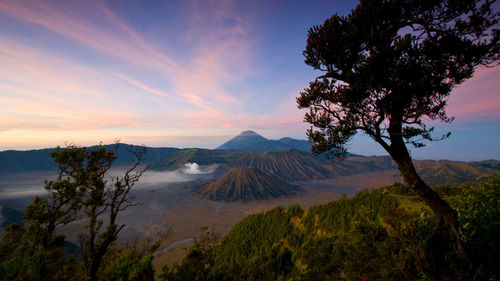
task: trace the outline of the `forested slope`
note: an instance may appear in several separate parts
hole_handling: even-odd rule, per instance
[[[344,197],[335,201],[303,210],[298,206],[278,207],[264,213],[249,216],[235,226],[219,245],[212,247],[202,240],[195,244],[181,264],[165,270],[163,277],[168,280],[391,280],[426,280],[422,274],[426,262],[424,255],[426,242],[434,229],[435,217],[412,191],[404,186],[396,184],[369,191],[362,191],[351,198]],[[481,182],[452,186],[443,186],[436,190],[457,210],[461,226],[460,233],[476,269],[476,280],[496,280],[500,275],[499,268],[494,262],[500,254],[500,175]],[[453,255],[449,255],[448,262],[454,263]],[[205,266],[200,270],[200,264]]]

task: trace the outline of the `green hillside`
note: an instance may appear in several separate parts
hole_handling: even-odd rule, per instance
[[[351,198],[344,197],[336,201],[302,210],[299,206],[278,207],[264,213],[249,216],[233,227],[221,243],[213,247],[201,240],[193,246],[182,263],[164,271],[163,277],[168,280],[427,280],[421,273],[425,263],[424,257],[425,245],[435,226],[435,217],[410,189],[398,184],[369,191],[362,191]],[[495,261],[500,254],[500,176],[495,176],[485,182],[438,188],[438,192],[458,211],[461,226],[460,233],[477,271],[476,280],[496,280],[500,275],[500,270]],[[453,264],[453,255],[447,260]],[[205,264],[201,271],[198,264]]]
[[[242,201],[263,200],[296,194],[299,188],[272,177],[257,169],[251,168],[233,168],[218,180],[203,187],[199,190],[197,192],[201,197],[212,200],[222,201]]]

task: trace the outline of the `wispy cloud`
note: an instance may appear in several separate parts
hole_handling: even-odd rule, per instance
[[[118,72],[117,76],[135,86],[138,88],[155,95],[162,97],[172,98],[176,98],[175,96],[168,94],[167,94],[162,91],[155,89],[154,89],[139,82],[131,78],[126,75],[119,73]]]
[[[461,85],[454,89],[449,99],[448,113],[449,112],[451,116],[456,116],[458,122],[462,122],[466,119],[461,117],[474,115],[482,117],[484,121],[495,117],[498,122],[499,115],[494,112],[500,112],[500,78],[500,66],[497,67],[491,68],[482,67],[477,70],[473,78],[466,81]]]
[[[165,2],[154,8],[162,11],[150,16],[151,10],[139,10],[147,6],[142,2],[124,5],[114,1],[2,0],[0,4],[0,24],[8,22],[8,26],[0,28],[0,133],[0,146],[18,146],[36,144],[56,145],[66,141],[86,143],[105,142],[120,138],[124,141],[168,145],[168,141],[181,142],[175,137],[186,136],[213,136],[195,143],[205,147],[216,146],[209,141],[221,141],[220,136],[233,135],[244,129],[257,129],[269,138],[287,135],[303,136],[306,125],[302,121],[304,112],[297,109],[294,98],[314,75],[300,68],[272,64],[279,49],[273,49],[268,57],[264,56],[260,44],[274,36],[272,44],[277,44],[283,34],[301,33],[297,30],[271,30],[277,27],[260,22],[262,14],[245,1],[232,1],[197,0]],[[475,77],[456,89],[449,100],[449,113],[458,117],[475,115],[484,118],[497,118],[494,112],[500,112],[499,83],[500,69],[479,69]],[[297,62],[303,66],[299,48]],[[262,32],[262,26],[267,26],[271,29]]]
[[[235,25],[230,28],[213,29],[209,26],[190,25],[191,30],[186,30],[185,34],[205,34],[198,39],[197,47],[192,47],[188,56],[178,56],[173,49],[168,47],[168,42],[148,40],[122,20],[117,14],[100,1],[77,2],[37,1],[1,1],[0,6],[0,15],[26,22],[70,40],[87,49],[85,56],[98,56],[105,59],[95,66],[84,64],[70,54],[61,52],[56,48],[51,50],[45,45],[31,47],[18,40],[23,34],[0,34],[0,89],[2,93],[2,103],[0,110],[3,118],[0,130],[28,129],[67,130],[91,130],[99,128],[147,128],[151,126],[171,130],[181,126],[189,128],[221,128],[228,118],[223,111],[230,111],[240,104],[237,98],[224,90],[224,84],[242,76],[249,59],[245,40],[241,36],[243,27]],[[140,78],[149,76],[164,77],[163,81],[156,79],[154,87],[146,80]],[[220,18],[226,10],[214,8],[211,13],[217,12]],[[202,15],[202,11],[190,10],[189,13]],[[238,65],[240,72],[233,72]],[[204,15],[207,20],[212,15]],[[158,44],[163,44],[161,52]]]
[[[220,38],[228,40],[218,41],[207,40],[201,44],[204,51],[197,54],[189,61],[176,61],[176,54],[165,54],[122,21],[106,5],[98,1],[78,2],[28,1],[2,1],[0,5],[0,10],[12,17],[37,25],[67,38],[75,40],[91,48],[122,60],[128,63],[155,71],[165,75],[175,86],[174,94],[184,98],[188,101],[201,100],[207,98],[225,104],[237,103],[237,100],[223,90],[220,86],[222,80],[231,74],[227,67],[228,60],[223,59],[224,54],[229,54],[230,58],[239,61],[245,61],[244,47],[234,48],[241,53],[230,52],[230,48],[245,43],[231,38]],[[198,32],[189,29],[188,33]],[[90,11],[85,14],[81,11]]]

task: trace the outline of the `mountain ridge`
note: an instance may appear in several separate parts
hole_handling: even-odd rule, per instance
[[[176,151],[172,156],[156,162],[152,166],[152,170],[174,170],[182,167],[187,162],[194,162],[200,165],[223,164],[229,167],[249,167],[259,169],[268,174],[285,181],[306,181],[318,179],[334,178],[335,177],[387,170],[393,170],[397,174],[397,168],[390,156],[350,156],[343,160],[327,159],[293,149],[270,151],[245,151],[194,149]],[[500,169],[500,161],[490,160],[468,162],[445,160],[414,160],[415,167],[422,178],[431,186],[461,183],[483,175],[498,173]]]
[[[277,150],[238,150],[202,149],[196,148],[184,149],[165,147],[145,147],[146,152],[143,158],[143,164],[152,164],[152,170],[173,170],[181,168],[188,162],[202,165],[223,164],[220,172],[216,178],[220,177],[226,171],[235,167],[247,167],[259,169],[268,174],[286,182],[317,180],[342,176],[392,169],[396,172],[396,166],[389,156],[373,156],[347,155],[346,159],[342,161],[314,155],[307,151],[288,148]],[[473,161],[469,162],[444,160],[414,160],[417,171],[424,180],[431,186],[460,183],[482,175],[497,173],[500,169],[500,161],[491,159],[480,161]],[[57,167],[49,153],[58,148],[47,148],[38,150],[20,151],[10,150],[0,152],[0,175],[39,171],[56,171]],[[116,150],[118,156],[114,163],[114,167],[129,165],[134,159],[132,154],[127,151],[134,145],[120,144],[103,145],[107,149]],[[265,138],[252,131],[244,131],[239,136],[245,137],[250,136],[255,140],[265,140],[269,143],[277,142]],[[284,143],[289,142],[293,144],[298,140],[286,137],[279,140]],[[98,146],[92,146],[88,149],[93,149]]]
[[[181,168],[187,162],[196,163],[200,165],[221,164],[225,164],[231,168],[238,167],[246,167],[259,169],[268,174],[284,181],[305,181],[315,179],[324,179],[332,176],[337,173],[327,161],[304,152],[293,149],[270,151],[213,150],[196,149],[180,150],[173,154],[170,158],[166,158],[153,164],[151,168],[154,170],[173,170]]]
[[[47,148],[43,149],[29,150],[25,151],[13,150],[0,151],[0,175],[3,174],[28,172],[37,171],[46,171],[57,170],[57,165],[53,160],[49,153],[56,151],[58,148]],[[141,146],[119,143],[117,144],[113,144],[103,145],[106,149],[116,151],[117,158],[114,162],[114,166],[119,166],[128,165],[135,160],[135,156],[127,150],[137,147],[140,148],[144,146]],[[165,147],[145,147],[145,153],[143,156],[143,164],[149,164],[170,156],[181,149],[177,148]],[[91,146],[87,149],[95,149],[99,146]]]

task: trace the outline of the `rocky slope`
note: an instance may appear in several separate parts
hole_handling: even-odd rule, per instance
[[[284,182],[269,175],[257,169],[244,167],[233,168],[216,181],[200,188],[197,192],[202,198],[219,201],[243,201],[262,200],[292,195],[298,193],[298,187]]]

